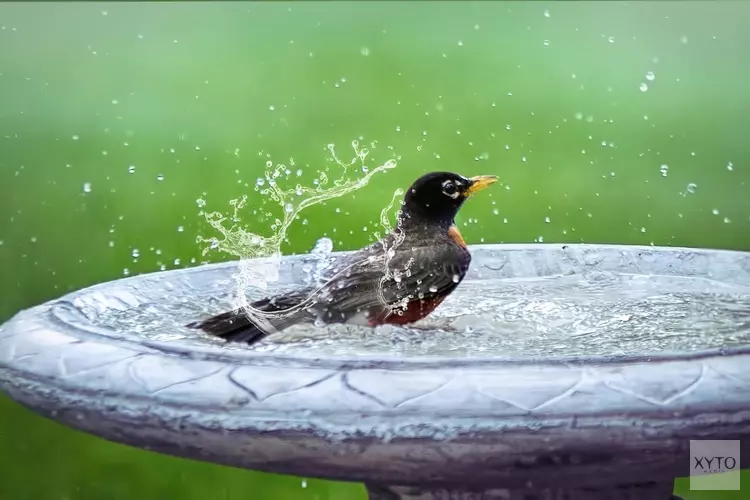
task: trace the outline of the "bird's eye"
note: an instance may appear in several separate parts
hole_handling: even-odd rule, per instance
[[[457,198],[459,194],[458,190],[455,184],[451,181],[447,181],[445,182],[444,182],[442,187],[443,191],[443,193],[452,198]]]

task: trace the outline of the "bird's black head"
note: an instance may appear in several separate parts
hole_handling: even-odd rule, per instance
[[[478,176],[469,178],[450,172],[434,172],[425,175],[416,180],[408,189],[404,198],[401,217],[404,222],[411,220],[427,223],[433,222],[448,226],[453,223],[455,216],[465,200],[473,194],[496,182],[497,178],[493,176]]]

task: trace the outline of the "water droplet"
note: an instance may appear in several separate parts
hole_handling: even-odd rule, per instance
[[[723,222],[726,223],[730,223],[731,221],[728,217],[724,217]]]
[[[269,108],[267,108],[271,111],[274,111],[275,110],[275,106],[273,105],[269,105]]]
[[[164,179],[164,175],[162,174],[158,174],[156,178],[158,182],[159,181],[163,181]]]
[[[642,92],[646,92],[648,89],[648,85],[644,82],[642,82],[639,87],[640,91]]]
[[[137,249],[133,249],[132,252],[132,257],[135,259],[139,257],[140,255],[140,251]]]
[[[667,177],[669,168],[668,165],[664,164],[660,166],[660,172],[662,177]]]
[[[712,211],[712,214],[715,215],[719,215],[720,213],[721,212],[717,209],[715,207]]]
[[[463,46],[463,42],[464,41],[460,40],[457,42],[458,46]]]
[[[265,184],[265,180],[262,178],[258,178],[256,181],[256,186],[263,186]]]
[[[655,75],[653,71],[648,71],[645,76],[646,80],[651,81],[652,81],[655,79]]]
[[[364,56],[369,56],[370,54],[370,49],[367,47],[361,47],[360,52],[361,55]]]
[[[182,232],[184,231],[184,227],[182,226],[178,226],[177,229],[178,232]]]
[[[302,176],[302,172],[303,173],[301,169],[299,169],[296,172],[296,174],[298,177]]]
[[[551,15],[549,10],[545,10],[544,13],[544,17],[549,18],[550,18]]]
[[[549,46],[550,45],[550,41],[545,39],[543,42],[544,47],[545,46]]]
[[[685,35],[683,35],[680,40],[682,42],[680,43],[687,44],[688,42],[688,37]]]
[[[72,136],[72,140],[76,141],[79,140],[79,136],[75,134]]]
[[[550,217],[545,217],[545,223],[549,223],[551,222]]]
[[[203,207],[206,205],[206,201],[204,199],[200,198],[199,197],[196,201],[197,206],[199,207]]]
[[[695,183],[689,183],[686,188],[687,192],[693,194],[696,192],[697,186]]]
[[[727,170],[732,171],[734,168],[734,166],[732,162],[731,161],[726,165]]]
[[[292,213],[294,209],[293,205],[291,203],[287,203],[285,206],[285,212],[288,213]]]
[[[495,215],[499,215],[499,210],[496,208],[495,207],[492,211],[493,214]]]
[[[92,190],[92,184],[89,182],[85,182],[87,183],[84,183],[82,188],[84,193],[90,193]]]
[[[583,114],[581,112],[577,112],[574,117],[578,120],[582,120],[583,118]]]
[[[133,165],[130,165],[128,168],[128,173],[132,174],[135,173],[136,169],[137,168]]]
[[[301,482],[302,489],[303,488],[307,488],[307,481],[303,479]]]

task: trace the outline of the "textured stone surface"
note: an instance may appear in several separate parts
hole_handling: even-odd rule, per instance
[[[138,306],[141,295],[156,300],[181,289],[214,290],[216,282],[229,280],[236,264],[228,263],[133,277],[84,289],[19,313],[0,328],[0,388],[21,403],[60,422],[115,441],[182,456],[255,469],[378,484],[442,485],[456,492],[462,484],[481,489],[516,488],[608,487],[637,481],[670,484],[673,477],[687,475],[689,439],[736,439],[750,436],[750,348],[638,357],[521,360],[496,358],[470,359],[341,357],[320,359],[150,341],[100,328],[95,319],[106,306],[122,309]],[[750,284],[750,254],[737,252],[591,245],[484,245],[471,248],[474,258],[468,279],[541,276],[593,270],[696,276],[733,284]],[[307,256],[285,258],[279,273],[282,283],[300,282]]]

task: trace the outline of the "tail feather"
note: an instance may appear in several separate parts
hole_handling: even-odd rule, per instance
[[[188,328],[200,329],[209,334],[214,336],[219,337],[231,342],[244,342],[252,344],[260,340],[268,334],[256,325],[252,323],[246,314],[243,310],[235,310],[222,313],[201,321],[193,322],[187,325]]]
[[[213,336],[219,337],[229,342],[243,342],[249,345],[256,343],[271,334],[286,328],[302,321],[305,316],[303,312],[297,311],[284,314],[283,311],[299,304],[307,297],[302,294],[295,294],[280,297],[264,299],[251,304],[251,308],[267,312],[281,311],[279,316],[266,319],[271,328],[265,328],[251,320],[244,309],[229,311],[221,313],[203,320],[189,323],[186,327],[201,330]]]

